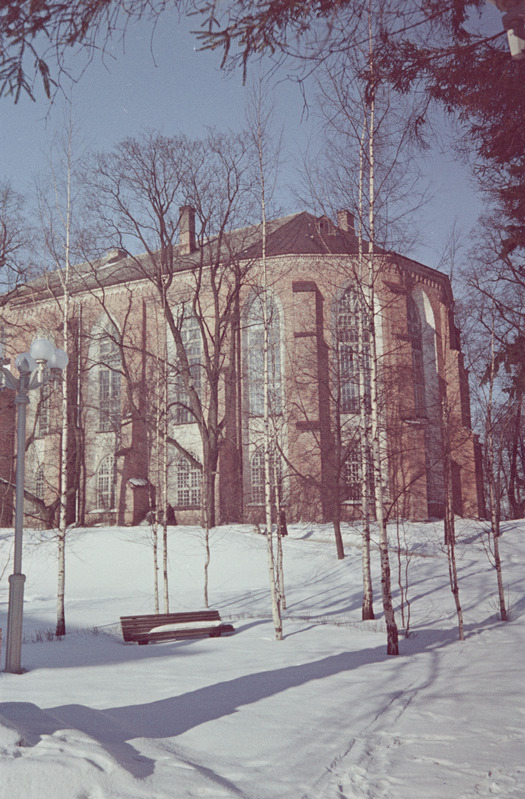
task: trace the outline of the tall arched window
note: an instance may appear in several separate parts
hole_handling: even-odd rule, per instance
[[[36,437],[43,437],[49,432],[50,426],[50,399],[49,390],[47,386],[41,388],[36,411],[36,418],[35,433]]]
[[[35,473],[35,495],[38,499],[43,500],[45,495],[45,479],[44,466],[42,463],[37,469]]]
[[[176,469],[175,502],[177,507],[200,507],[201,501],[201,492],[202,472],[185,457],[181,457],[176,464]]]
[[[170,380],[170,401],[173,409],[172,418],[176,424],[186,424],[196,421],[191,408],[183,377],[180,371],[176,348],[171,333],[169,337],[170,342],[168,346],[168,357],[172,366]],[[185,315],[180,321],[180,331],[185,354],[188,361],[190,374],[195,389],[200,396],[201,390],[201,375],[202,345],[201,332],[197,319],[191,315]]]
[[[250,305],[246,323],[247,369],[248,385],[249,411],[252,416],[262,416],[264,412],[264,398],[265,394],[264,377],[264,316],[263,295],[260,293],[255,296]],[[269,412],[271,416],[281,413],[282,409],[281,341],[281,322],[279,310],[274,298],[267,294],[266,299],[268,335],[268,390]]]
[[[97,471],[97,507],[102,509],[109,510],[114,508],[116,504],[116,469],[114,455],[107,455],[101,462]]]
[[[364,484],[366,478],[368,498],[372,498],[375,496],[372,451],[362,452],[363,441],[356,435],[352,444],[348,449],[345,460],[342,466],[341,477],[341,482],[342,498],[344,502],[355,503],[361,502]],[[365,463],[363,467],[363,459]]]
[[[264,457],[264,447],[260,446],[255,451],[252,456],[250,463],[250,502],[253,504],[263,505],[265,502],[265,480]],[[270,472],[271,500],[274,504],[276,497],[276,488],[278,488],[282,495],[282,476],[281,459],[270,455]]]
[[[361,466],[359,448],[356,446],[351,448],[345,461],[343,467],[343,500],[354,503],[361,500],[362,491]]]
[[[265,500],[265,495],[264,458],[264,452],[262,447],[259,447],[253,455],[250,464],[250,483],[251,503],[256,504],[264,504]]]
[[[98,397],[99,431],[113,431],[119,429],[121,418],[121,362],[120,349],[115,331],[104,330],[98,337]]]
[[[363,312],[359,294],[352,286],[345,290],[338,303],[337,310],[337,322],[338,364],[341,412],[355,414],[359,412],[361,391],[360,384],[362,378],[365,398],[370,398],[370,366],[369,343],[369,329],[366,316]],[[361,349],[359,341],[360,336],[359,324],[361,323]]]
[[[425,384],[424,367],[422,326],[419,311],[413,297],[409,296],[407,299],[407,327],[411,343],[414,387],[414,408],[416,416],[425,416],[426,411],[425,394]]]

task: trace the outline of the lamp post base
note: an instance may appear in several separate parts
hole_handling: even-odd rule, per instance
[[[9,578],[9,585],[10,583],[7,628],[6,661],[5,670],[6,672],[18,674],[22,673],[21,664],[21,655],[23,612],[24,585],[26,578],[24,574],[12,574]]]

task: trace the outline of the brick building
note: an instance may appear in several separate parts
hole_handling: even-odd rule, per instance
[[[340,211],[337,223],[302,212],[268,222],[264,261],[260,226],[233,231],[218,242],[196,240],[193,208],[182,207],[179,244],[170,254],[170,268],[158,253],[135,257],[116,249],[103,258],[74,267],[69,278],[68,399],[68,517],[87,524],[103,521],[136,524],[154,507],[169,504],[180,524],[201,519],[203,428],[216,434],[218,461],[212,468],[217,522],[263,519],[264,343],[266,332],[273,472],[276,489],[289,519],[331,520],[336,505],[344,519],[360,516],[363,480],[373,492],[373,476],[366,477],[371,375],[376,364],[381,385],[379,413],[385,501],[388,513],[417,520],[443,515],[443,451],[450,452],[455,513],[478,517],[483,507],[478,447],[471,429],[468,388],[447,276],[397,254],[376,251],[371,274],[366,259],[360,258],[351,213]],[[27,513],[49,521],[57,507],[61,425],[60,392],[47,388],[30,399],[26,464]],[[7,359],[27,349],[35,336],[45,335],[63,347],[63,275],[52,272],[21,288],[1,311]],[[13,452],[12,391],[0,390],[0,491],[4,525],[13,510],[8,496]],[[371,363],[369,345],[371,312],[377,345],[377,364]],[[191,396],[194,390],[206,414],[197,421]],[[163,302],[172,309],[176,332],[166,324]]]

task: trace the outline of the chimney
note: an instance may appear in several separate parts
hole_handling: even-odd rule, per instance
[[[192,206],[186,205],[179,208],[179,240],[180,250],[182,254],[190,254],[195,251],[196,247],[195,232],[195,210]]]
[[[353,214],[347,210],[340,210],[337,214],[337,223],[339,228],[344,231],[355,235],[355,223]]]
[[[124,250],[117,247],[108,251],[105,257],[105,264],[108,265],[117,262],[122,259],[127,257],[127,252]]]

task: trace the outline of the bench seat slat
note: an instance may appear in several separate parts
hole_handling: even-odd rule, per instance
[[[156,632],[144,634],[138,634],[136,639],[139,644],[147,644],[151,642],[171,640],[179,640],[203,637],[218,637],[224,634],[234,633],[234,629],[232,625],[221,625],[217,627],[189,629],[178,631],[173,630],[164,632]]]

